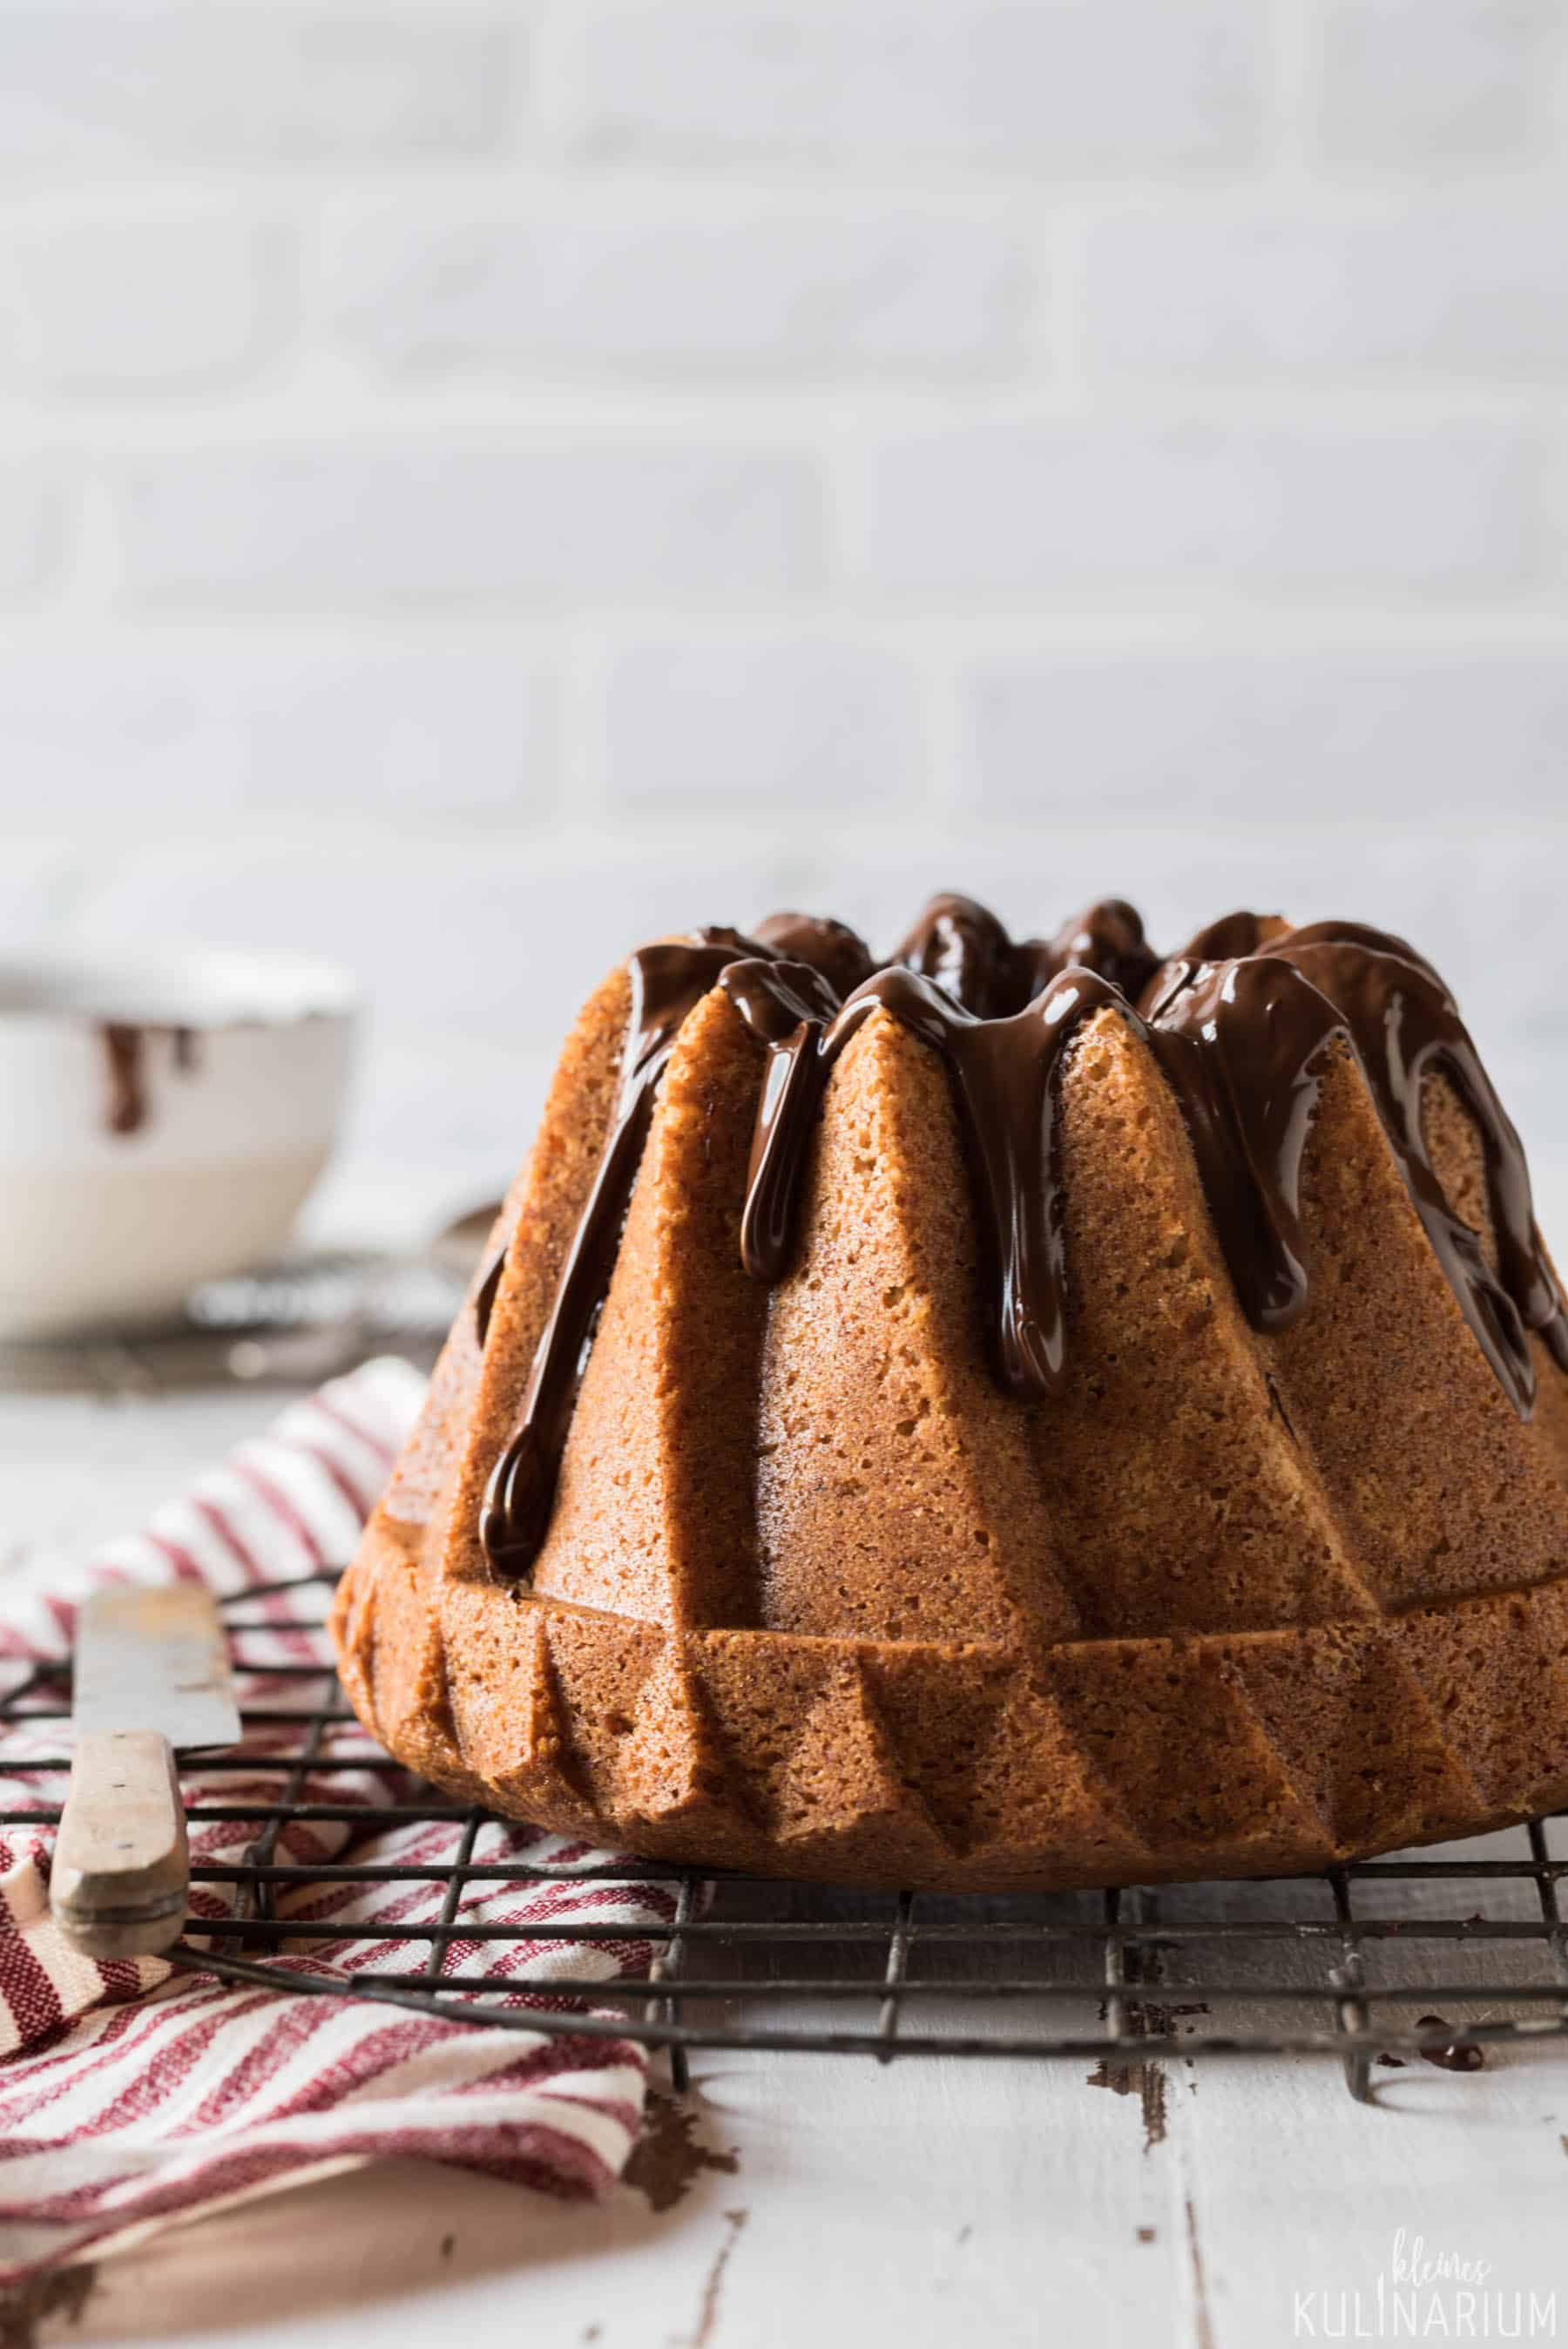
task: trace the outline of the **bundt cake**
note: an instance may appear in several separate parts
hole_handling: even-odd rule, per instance
[[[1161,962],[1129,905],[1102,903],[1050,939],[1016,942],[977,904],[942,896],[883,965],[842,925],[791,915],[644,947],[594,994],[566,1041],[539,1136],[437,1369],[424,1413],[340,1590],[334,1619],[343,1682],[362,1721],[414,1769],[468,1799],[651,1855],[782,1874],[954,1890],[1066,1887],[1295,1870],[1509,1822],[1568,1802],[1568,1318],[1537,1231],[1522,1147],[1439,976],[1401,939],[1356,925],[1229,916]]]

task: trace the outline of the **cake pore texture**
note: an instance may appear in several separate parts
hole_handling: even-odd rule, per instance
[[[423,1413],[337,1595],[333,1622],[344,1684],[361,1719],[403,1762],[466,1799],[649,1857],[793,1876],[947,1890],[1047,1889],[1302,1870],[1505,1824],[1568,1803],[1568,1320],[1533,1219],[1522,1154],[1439,978],[1405,942],[1357,926],[1229,916],[1162,964],[1130,905],[1108,900],[1046,940],[1014,941],[981,906],[946,896],[881,966],[842,925],[794,915],[642,948],[593,996],[565,1042],[540,1132],[437,1367]]]

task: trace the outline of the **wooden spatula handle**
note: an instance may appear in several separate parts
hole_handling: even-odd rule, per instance
[[[51,1908],[68,1941],[96,1958],[158,1954],[179,1939],[186,1909],[189,1863],[185,1820],[171,1747],[160,1733],[141,1730],[77,1735],[51,1876]]]

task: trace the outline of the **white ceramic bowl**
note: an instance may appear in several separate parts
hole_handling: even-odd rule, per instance
[[[345,1093],[357,1012],[352,982],[335,968],[284,956],[197,950],[160,957],[46,953],[0,959],[0,1338],[16,1340],[98,1325],[145,1323],[174,1311],[198,1283],[255,1264],[278,1247],[329,1155]]]

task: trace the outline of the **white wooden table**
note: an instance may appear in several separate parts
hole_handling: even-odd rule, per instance
[[[1463,2293],[1478,2289],[1471,2332],[1538,2295],[1537,2339],[1568,2338],[1568,2051],[1519,2046],[1467,2077],[1418,2064],[1382,2075],[1379,2109],[1354,2104],[1334,2060],[1209,2058],[1166,2066],[1164,2137],[1147,2145],[1142,2099],[1091,2085],[1087,2063],[870,2062],[729,2053],[696,2058],[697,2136],[734,2166],[701,2169],[668,2208],[625,2185],[602,2209],[564,2210],[521,2191],[424,2164],[386,2165],[206,2220],[100,2268],[79,2313],[44,2316],[36,2338],[309,2349],[536,2344],[538,2349],[739,2349],[739,2344],[950,2344],[956,2341],[1178,2344],[1195,2349],[1258,2349],[1305,2337],[1397,2338],[1377,2280],[1390,2290],[1397,2237],[1424,2239],[1427,2258],[1490,2263],[1478,2286],[1449,2277],[1425,2338],[1465,2337]],[[281,1405],[278,1396],[230,1392],[197,1397],[0,1397],[0,1564],[71,1552],[125,1526]]]

